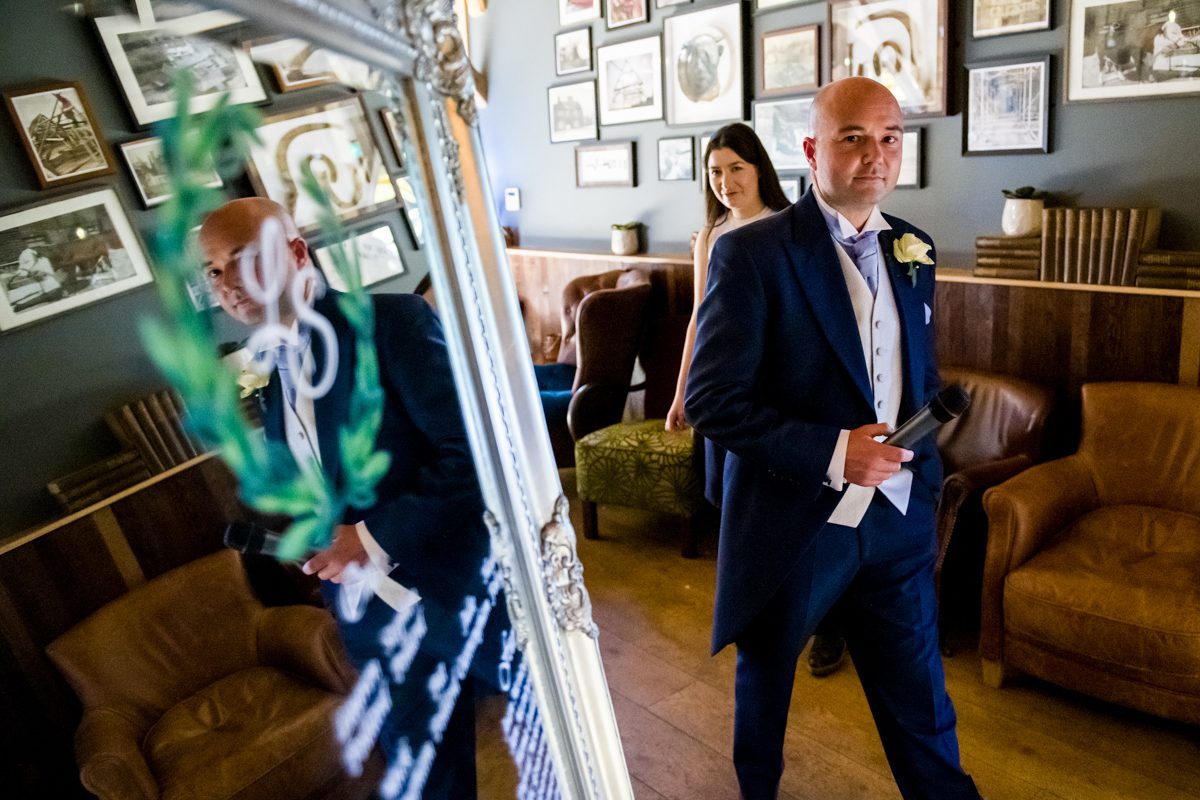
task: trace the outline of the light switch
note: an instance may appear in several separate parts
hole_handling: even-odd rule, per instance
[[[521,206],[520,189],[515,187],[507,187],[504,192],[504,207],[506,211],[514,212],[520,210]]]

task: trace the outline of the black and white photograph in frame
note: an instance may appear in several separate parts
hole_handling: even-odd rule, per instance
[[[779,182],[784,194],[791,203],[796,203],[803,194],[805,187],[803,175],[779,175]]]
[[[1037,30],[1045,30],[1051,28],[1051,0],[973,0],[973,23],[972,34],[975,39]]]
[[[1144,0],[1137,2],[1110,0],[1073,0],[1068,31],[1067,102],[1200,93],[1200,0]]]
[[[666,19],[663,27],[666,115],[667,125],[687,125],[744,119],[746,98],[745,88],[742,3],[736,2],[676,14]]]
[[[818,25],[808,25],[788,29],[765,32],[758,38],[762,80],[758,97],[786,94],[814,90],[819,87],[820,69],[820,29]]]
[[[248,54],[242,50],[205,37],[203,33],[215,27],[210,14],[195,14],[163,25],[143,26],[136,17],[124,15],[96,18],[94,22],[135,121],[142,127],[175,114],[172,77],[177,70],[187,70],[193,80],[191,110],[196,113],[211,109],[223,94],[228,94],[232,103],[257,103],[266,101],[265,90]]]
[[[142,202],[148,208],[162,204],[171,197],[169,177],[161,138],[150,137],[121,144],[120,149],[129,169]],[[201,176],[207,186],[215,188],[222,186],[222,180],[213,168]]]
[[[606,0],[605,18],[607,29],[611,30],[630,25],[648,21],[648,0]]]
[[[558,0],[559,18],[560,27],[571,25],[600,18],[601,14],[601,0]]]
[[[211,14],[210,23],[213,28],[242,23],[244,18],[236,14],[225,12],[213,12],[211,8],[203,3],[189,2],[178,0],[133,0],[133,8],[144,24],[164,23],[187,18],[200,14]]]
[[[923,146],[924,132],[923,128],[911,128],[904,131],[902,142],[902,158],[896,188],[923,188]]]
[[[680,5],[692,2],[692,0],[655,0],[655,8],[660,9]]]
[[[694,140],[692,136],[680,137],[659,138],[658,143],[658,177],[660,181],[690,181],[695,179],[695,161]]]
[[[964,113],[963,155],[988,155],[1026,153],[1046,153],[1050,151],[1049,130],[1049,89],[1050,55],[967,65]]]
[[[622,141],[587,145],[578,145],[575,150],[576,172],[576,186],[580,188],[607,187],[636,187],[636,154],[634,141]]]
[[[593,69],[592,60],[591,28],[584,28],[555,35],[555,53],[556,75],[560,76],[589,71]]]
[[[346,220],[396,202],[396,191],[389,178],[362,105],[357,99],[347,99],[265,118],[257,130],[261,142],[252,147],[248,164],[248,174],[257,194],[274,200],[285,207],[302,230],[314,228],[318,220],[318,204],[300,189],[302,167],[308,163],[337,214]]]
[[[314,46],[306,40],[297,38],[276,39],[252,41],[246,44],[246,49],[253,61],[268,65],[273,73],[280,92],[285,93],[298,90],[336,83],[338,78],[333,70],[331,61],[334,55],[328,51]]]
[[[552,143],[598,139],[598,132],[596,106],[596,81],[589,80],[577,83],[549,87],[547,91],[550,132],[550,139]]]
[[[829,6],[830,32],[830,80],[835,81],[848,76],[865,76],[881,82],[892,91],[906,116],[939,116],[947,114],[947,0],[833,0]]]
[[[111,151],[97,125],[89,103],[81,85],[73,82],[50,82],[4,93],[5,102],[30,161],[40,187],[44,189],[114,173],[115,165]]]
[[[810,135],[812,96],[794,98],[754,101],[753,106],[753,127],[771,158],[773,164],[777,170],[807,171],[809,166],[803,150],[803,140]]]
[[[382,108],[379,113],[396,161],[396,171],[401,174],[407,173],[407,158],[404,145],[405,138],[402,130],[400,118],[392,108]]]
[[[111,297],[153,281],[149,264],[114,190],[102,189],[3,214],[0,218],[0,300],[0,330],[9,330]]]
[[[599,102],[599,122],[602,126],[659,119],[663,117],[662,78],[662,37],[650,36],[613,45],[599,47],[596,52]]]
[[[354,254],[357,254],[361,285],[367,287],[405,273],[406,269],[391,226],[386,224],[369,230],[351,233],[344,243],[331,244],[315,248],[314,256],[330,288],[345,293],[349,288],[335,266],[334,249],[342,246],[347,257],[353,262]]]

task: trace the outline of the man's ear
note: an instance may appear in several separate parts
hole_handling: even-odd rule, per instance
[[[309,254],[309,250],[306,241],[302,238],[298,237],[289,241],[288,246],[292,253],[298,270],[311,266],[312,262]]]
[[[803,151],[811,169],[816,169],[815,159],[815,139],[812,137],[806,137],[802,143]]]

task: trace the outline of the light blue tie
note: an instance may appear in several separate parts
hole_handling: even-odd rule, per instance
[[[289,348],[285,345],[280,345],[275,349],[276,365],[285,399],[293,410],[295,410],[297,394],[296,385],[289,366],[287,352]]]
[[[852,237],[844,239],[839,236],[837,239],[866,281],[872,295],[876,295],[877,287],[879,246],[878,245],[878,231],[867,231]]]

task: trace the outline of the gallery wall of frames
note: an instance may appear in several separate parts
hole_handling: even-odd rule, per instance
[[[155,212],[168,198],[162,147],[154,124],[173,113],[168,75],[172,66],[187,65],[196,80],[197,106],[211,105],[224,90],[234,102],[254,105],[262,115],[262,145],[254,150],[244,173],[224,182],[214,171],[204,177],[228,197],[264,195],[293,206],[297,221],[307,234],[315,231],[313,210],[295,190],[292,157],[281,167],[281,142],[297,143],[328,164],[343,167],[331,187],[360,256],[366,283],[375,290],[412,291],[427,273],[417,198],[404,161],[398,123],[377,94],[361,91],[366,65],[312,48],[300,40],[263,36],[233,15],[148,0],[110,0],[90,4],[87,14],[72,14],[33,0],[10,0],[0,32],[0,90],[6,110],[0,113],[0,316],[0,363],[6,389],[0,402],[4,454],[0,461],[0,539],[50,519],[59,514],[45,484],[116,453],[120,447],[103,423],[104,412],[165,385],[141,350],[139,319],[159,312],[153,254]],[[330,265],[328,243],[315,235],[308,237],[318,266]],[[210,310],[213,300],[199,278],[192,289],[195,307]],[[245,335],[214,310],[223,338],[236,342]],[[356,186],[340,185],[353,173]]]
[[[700,224],[703,144],[715,129],[731,121],[750,122],[766,146],[789,194],[804,191],[809,176],[802,150],[813,95],[822,85],[848,75],[866,75],[891,87],[907,116],[901,183],[886,208],[930,230],[945,263],[967,267],[976,237],[999,232],[1003,190],[1033,183],[1063,205],[1163,207],[1162,247],[1200,247],[1200,212],[1178,194],[1181,165],[1193,184],[1197,173],[1189,148],[1200,85],[1200,3],[1196,0],[846,0],[539,0],[517,9],[498,4],[489,13],[489,36],[497,43],[519,39],[530,56],[511,60],[500,43],[489,66],[492,97],[482,119],[494,190],[520,187],[524,205],[519,212],[502,212],[502,222],[520,229],[522,246],[602,248],[610,223],[643,221],[652,252],[676,252]]]

